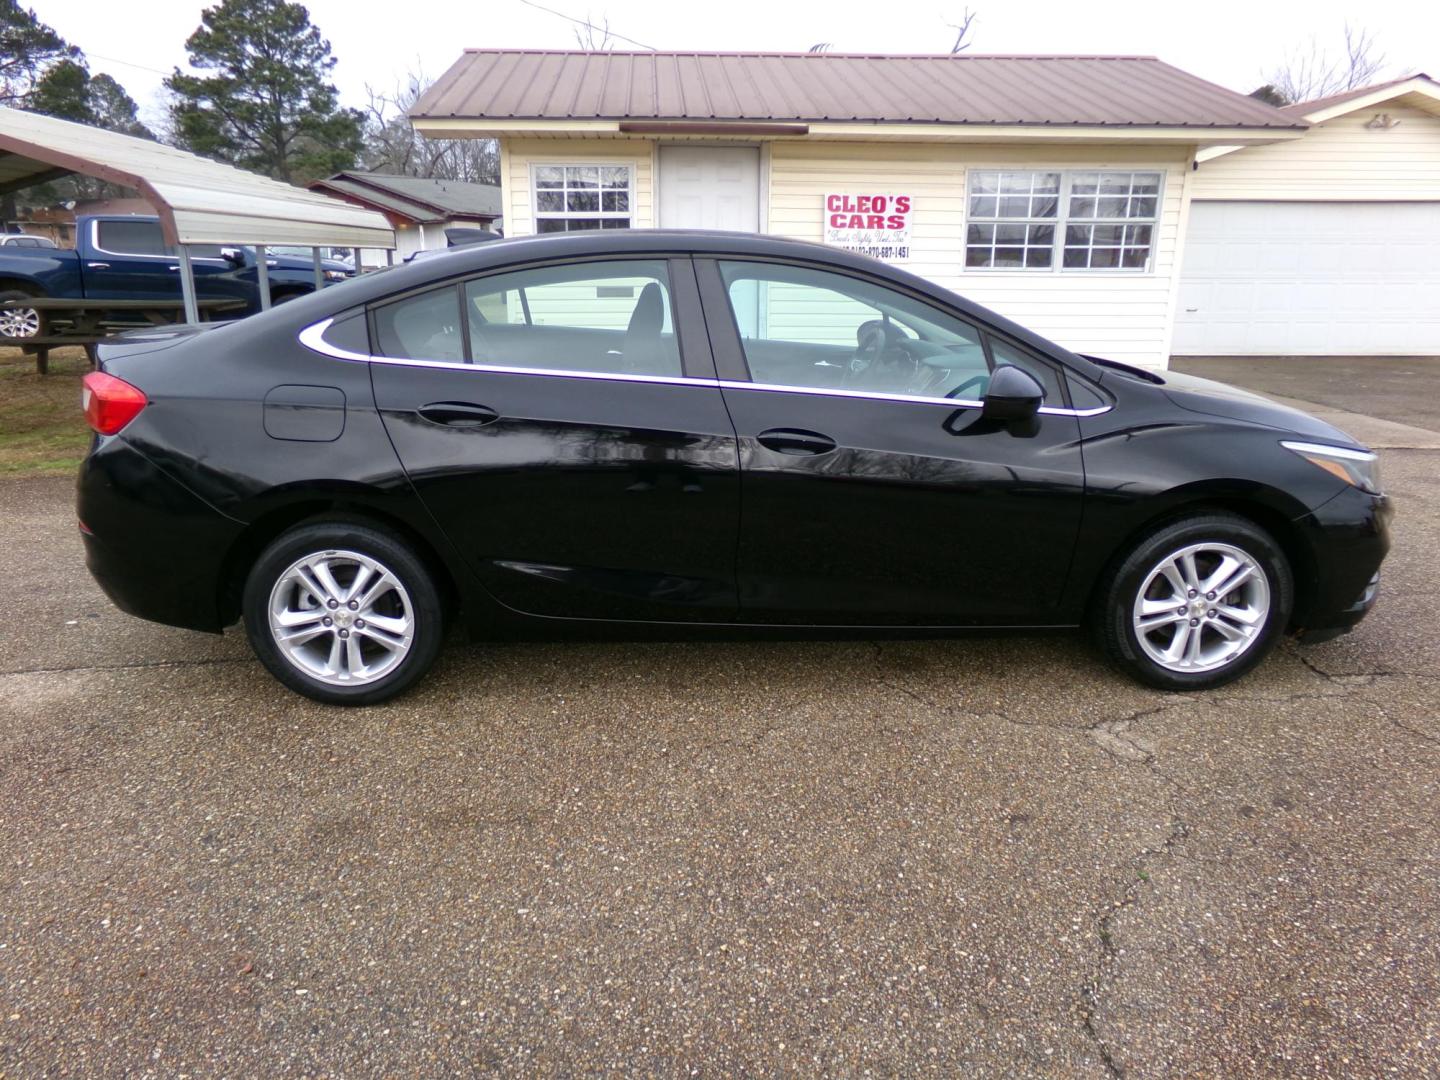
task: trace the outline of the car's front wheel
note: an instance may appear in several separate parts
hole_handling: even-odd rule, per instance
[[[367,525],[343,522],[305,524],[281,536],[262,553],[248,576],[242,599],[246,632],[259,659],[276,678],[298,692],[319,701],[337,704],[370,704],[389,699],[411,686],[433,664],[443,637],[443,605],[431,574],[408,546],[396,536]]]
[[[1147,684],[1169,690],[1201,690],[1222,685],[1242,676],[1260,663],[1278,641],[1288,623],[1293,601],[1292,575],[1284,553],[1268,533],[1249,520],[1226,513],[1204,513],[1171,521],[1141,540],[1102,582],[1095,614],[1100,643],[1114,661]]]

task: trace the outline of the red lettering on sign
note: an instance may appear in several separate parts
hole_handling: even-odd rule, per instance
[[[898,196],[895,201],[895,210],[901,214],[907,214],[911,207],[911,199],[907,196]]]
[[[903,230],[906,226],[906,221],[903,215],[896,214],[888,217],[888,222],[886,227],[892,230]]]

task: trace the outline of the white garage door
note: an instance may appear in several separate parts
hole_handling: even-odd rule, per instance
[[[1307,203],[1193,202],[1185,242],[1173,352],[1180,355],[1411,355],[1440,354],[1440,203]]]

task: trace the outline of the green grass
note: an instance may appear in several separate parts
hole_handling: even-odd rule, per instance
[[[83,349],[65,348],[50,352],[50,374],[43,376],[36,374],[34,358],[15,349],[0,349],[0,476],[69,474],[75,471],[88,448],[90,433],[80,409],[80,377],[90,370]]]

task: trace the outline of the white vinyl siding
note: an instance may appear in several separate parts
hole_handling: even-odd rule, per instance
[[[1287,201],[1440,201],[1440,115],[1392,101],[1328,120],[1310,129],[1298,140],[1240,149],[1199,164],[1192,181],[1194,200]],[[1400,123],[1390,128],[1373,128],[1366,126],[1381,113]]]

